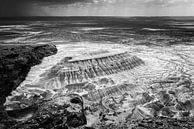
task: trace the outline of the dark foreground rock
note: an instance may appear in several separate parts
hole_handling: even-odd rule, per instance
[[[11,121],[4,121],[5,125],[6,125],[5,129],[40,129],[38,128],[45,129],[66,129],[74,127],[78,127],[86,124],[87,123],[84,111],[83,102],[82,98],[78,95],[74,94],[69,94],[71,95],[65,95],[57,96],[57,97],[50,100],[40,102],[30,107],[30,110],[26,109],[19,111],[12,111],[12,113],[7,113],[13,117],[11,118],[16,120],[15,122]],[[20,122],[19,119],[21,120],[22,117],[25,118],[25,121]],[[27,116],[31,116],[29,115],[33,115],[29,118],[27,118]]]
[[[174,118],[160,117],[152,117],[154,118],[149,118],[141,120],[132,120],[117,124],[115,123],[108,124],[106,123],[95,126],[96,129],[194,129],[194,118],[192,117],[187,117],[179,119]]]
[[[3,110],[3,106],[2,106],[5,102],[6,98],[12,91],[13,90],[18,87],[20,83],[24,80],[28,73],[31,67],[40,63],[44,57],[49,56],[56,53],[57,51],[56,47],[53,45],[47,44],[43,44],[45,45],[0,45],[0,121],[6,117],[6,113]]]
[[[141,121],[136,122],[135,127],[134,125],[133,129],[193,129],[194,127],[194,118],[191,117],[187,118],[176,119],[174,118],[158,117],[154,117],[156,118],[145,119]]]

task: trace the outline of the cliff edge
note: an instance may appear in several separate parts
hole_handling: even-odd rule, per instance
[[[52,55],[56,53],[57,52],[57,48],[53,45],[49,44],[35,45],[6,45],[2,44],[1,46],[0,44],[0,118],[4,118],[6,113],[5,113],[3,109],[3,105],[5,102],[6,98],[12,91],[13,90],[18,87],[20,83],[24,80],[31,68],[31,67],[40,63],[44,57]]]

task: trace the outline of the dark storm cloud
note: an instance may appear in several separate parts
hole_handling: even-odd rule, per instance
[[[27,2],[41,4],[66,4],[81,3],[92,2],[92,0],[20,0],[18,1]]]
[[[34,5],[35,7],[36,5],[36,8],[40,7],[40,9],[42,5],[50,5],[57,4],[55,5],[60,5],[64,4],[62,5],[77,3],[85,3],[92,2],[92,0],[0,0],[0,14],[1,18],[3,16],[27,16],[31,14],[33,12],[30,12]]]
[[[92,0],[28,0],[26,1],[30,1],[43,2],[56,3],[58,3],[69,4],[79,2],[89,2]]]
[[[25,12],[27,5],[27,4],[20,1],[14,0],[13,1],[9,0],[0,0],[0,16],[13,16],[24,15],[26,11]]]
[[[90,2],[93,0],[0,0],[1,4],[7,3],[11,4],[16,3],[22,3],[20,4],[27,3],[34,3],[32,2],[41,3],[59,3],[66,4],[70,4],[78,2]]]

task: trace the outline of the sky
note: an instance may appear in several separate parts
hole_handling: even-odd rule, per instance
[[[0,17],[13,16],[17,17],[18,16],[194,16],[194,0],[0,0]]]

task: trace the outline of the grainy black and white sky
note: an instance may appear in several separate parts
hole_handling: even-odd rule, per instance
[[[194,16],[194,0],[0,0],[0,17],[9,16]]]

